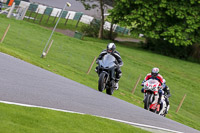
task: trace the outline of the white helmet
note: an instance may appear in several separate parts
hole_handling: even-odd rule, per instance
[[[107,46],[107,52],[111,53],[115,51],[116,47],[117,46],[113,43],[109,43]]]
[[[164,80],[163,78],[163,84],[167,83],[166,82],[165,78]]]

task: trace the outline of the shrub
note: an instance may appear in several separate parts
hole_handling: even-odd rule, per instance
[[[92,24],[88,25],[85,25],[81,27],[81,32],[85,34],[84,35],[89,37],[93,37],[97,38],[99,33],[100,25],[100,21],[95,19],[90,23]],[[103,39],[110,39],[110,31],[104,30]],[[112,35],[111,39],[113,40],[117,37],[117,33],[113,32]]]
[[[196,44],[192,45],[192,48],[191,57],[195,59],[193,60],[200,62],[200,44]]]
[[[173,44],[168,43],[170,42],[163,40],[165,39],[153,39],[147,38],[146,41],[146,43],[143,43],[142,46],[143,48],[148,49],[152,51],[156,51],[154,52],[169,56],[187,60],[190,55],[191,55],[192,47],[193,46],[176,46]]]
[[[97,38],[98,37],[99,29],[99,25],[95,20],[93,21],[92,21],[90,25],[85,25],[81,27],[81,32],[83,32],[85,36],[93,37]]]
[[[115,32],[112,33],[112,37],[110,39],[110,31],[104,30],[103,38],[105,39],[109,39],[113,40],[119,35]]]

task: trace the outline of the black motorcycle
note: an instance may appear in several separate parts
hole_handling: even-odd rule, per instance
[[[98,61],[98,65],[97,70],[99,77],[98,85],[98,89],[101,93],[104,89],[106,89],[106,93],[110,95],[112,95],[115,88],[115,83],[116,85],[115,79],[116,81],[116,76],[115,69],[117,68],[118,64],[115,58],[115,57],[108,53],[105,55],[104,55],[103,59]]]

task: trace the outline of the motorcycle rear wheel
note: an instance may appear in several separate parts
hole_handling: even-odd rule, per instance
[[[112,87],[106,89],[106,93],[109,95],[112,95],[114,91],[114,87],[115,81],[114,80],[110,81],[112,82]]]

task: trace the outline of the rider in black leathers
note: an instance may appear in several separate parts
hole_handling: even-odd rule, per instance
[[[117,90],[119,86],[118,87],[118,82],[119,82],[121,75],[122,77],[122,72],[120,68],[122,65],[123,67],[123,62],[119,52],[115,50],[116,48],[115,44],[114,43],[110,43],[107,45],[107,49],[103,50],[100,54],[96,61],[97,65],[98,63],[99,62],[97,61],[102,60],[103,56],[107,54],[108,53],[109,53],[115,57],[117,61],[118,66],[116,70],[116,87],[115,85],[116,90]],[[95,70],[97,73],[97,68]]]
[[[167,114],[170,106],[169,103],[169,97],[171,96],[169,87],[166,85],[166,81],[164,78],[163,81],[164,82],[162,86],[163,86],[163,89],[162,89],[164,92],[165,99],[167,107],[166,110],[166,114]]]

